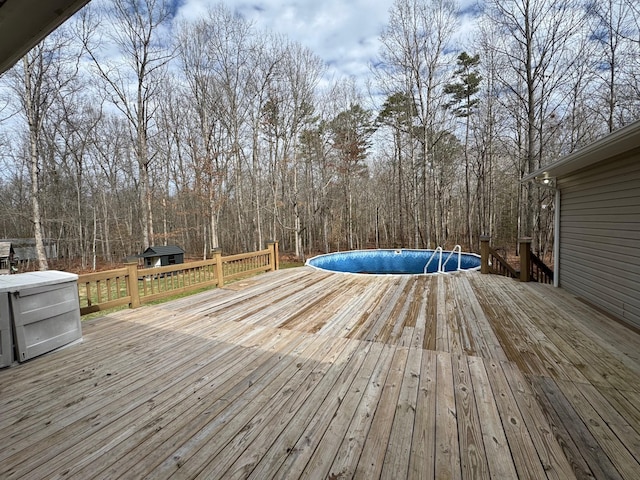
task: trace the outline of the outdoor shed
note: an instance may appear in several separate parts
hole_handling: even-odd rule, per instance
[[[573,153],[528,176],[525,180],[534,180],[556,187],[555,250],[555,278],[556,284],[631,325],[640,328],[640,121],[612,133],[584,148]]]
[[[6,242],[0,241],[0,274],[8,274],[12,273],[11,269],[13,265],[14,259],[14,250],[12,246],[11,242]]]
[[[144,259],[144,267],[157,267],[184,263],[184,250],[177,246],[153,246],[146,249],[140,256],[140,257]]]

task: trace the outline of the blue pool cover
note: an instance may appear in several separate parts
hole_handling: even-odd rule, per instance
[[[432,250],[415,250],[409,249],[393,250],[380,249],[376,250],[362,250],[332,253],[314,257],[305,262],[309,265],[320,269],[338,272],[372,274],[412,274],[437,273],[440,252]],[[461,259],[460,270],[476,270],[480,268],[480,258],[477,254],[461,253]],[[454,272],[458,270],[458,253],[456,252],[449,256],[450,252],[445,250],[442,254],[442,265],[444,272]],[[435,251],[435,257],[431,261],[425,273],[425,266]]]

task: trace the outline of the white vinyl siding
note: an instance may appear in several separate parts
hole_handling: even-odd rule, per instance
[[[636,150],[623,157],[605,160],[593,166],[557,179],[561,194],[559,268],[559,282],[560,286],[633,325],[640,327],[640,151]]]

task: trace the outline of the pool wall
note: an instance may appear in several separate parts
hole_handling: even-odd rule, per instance
[[[395,249],[379,249],[377,250],[361,250],[331,253],[317,256],[307,260],[306,264],[319,269],[337,272],[364,274],[425,274],[424,267],[435,253],[435,257],[430,262],[426,274],[437,274],[440,252],[436,250]],[[462,252],[461,257],[460,271],[476,270],[480,269],[480,255]],[[442,251],[442,257],[443,269],[445,273],[455,272],[458,268],[458,252],[453,253],[449,258],[450,251]]]

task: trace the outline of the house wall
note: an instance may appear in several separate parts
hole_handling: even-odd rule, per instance
[[[624,156],[608,159],[593,166],[558,179],[557,184],[561,195],[560,212],[559,285],[572,293],[587,300],[626,322],[640,327],[640,148]]]

